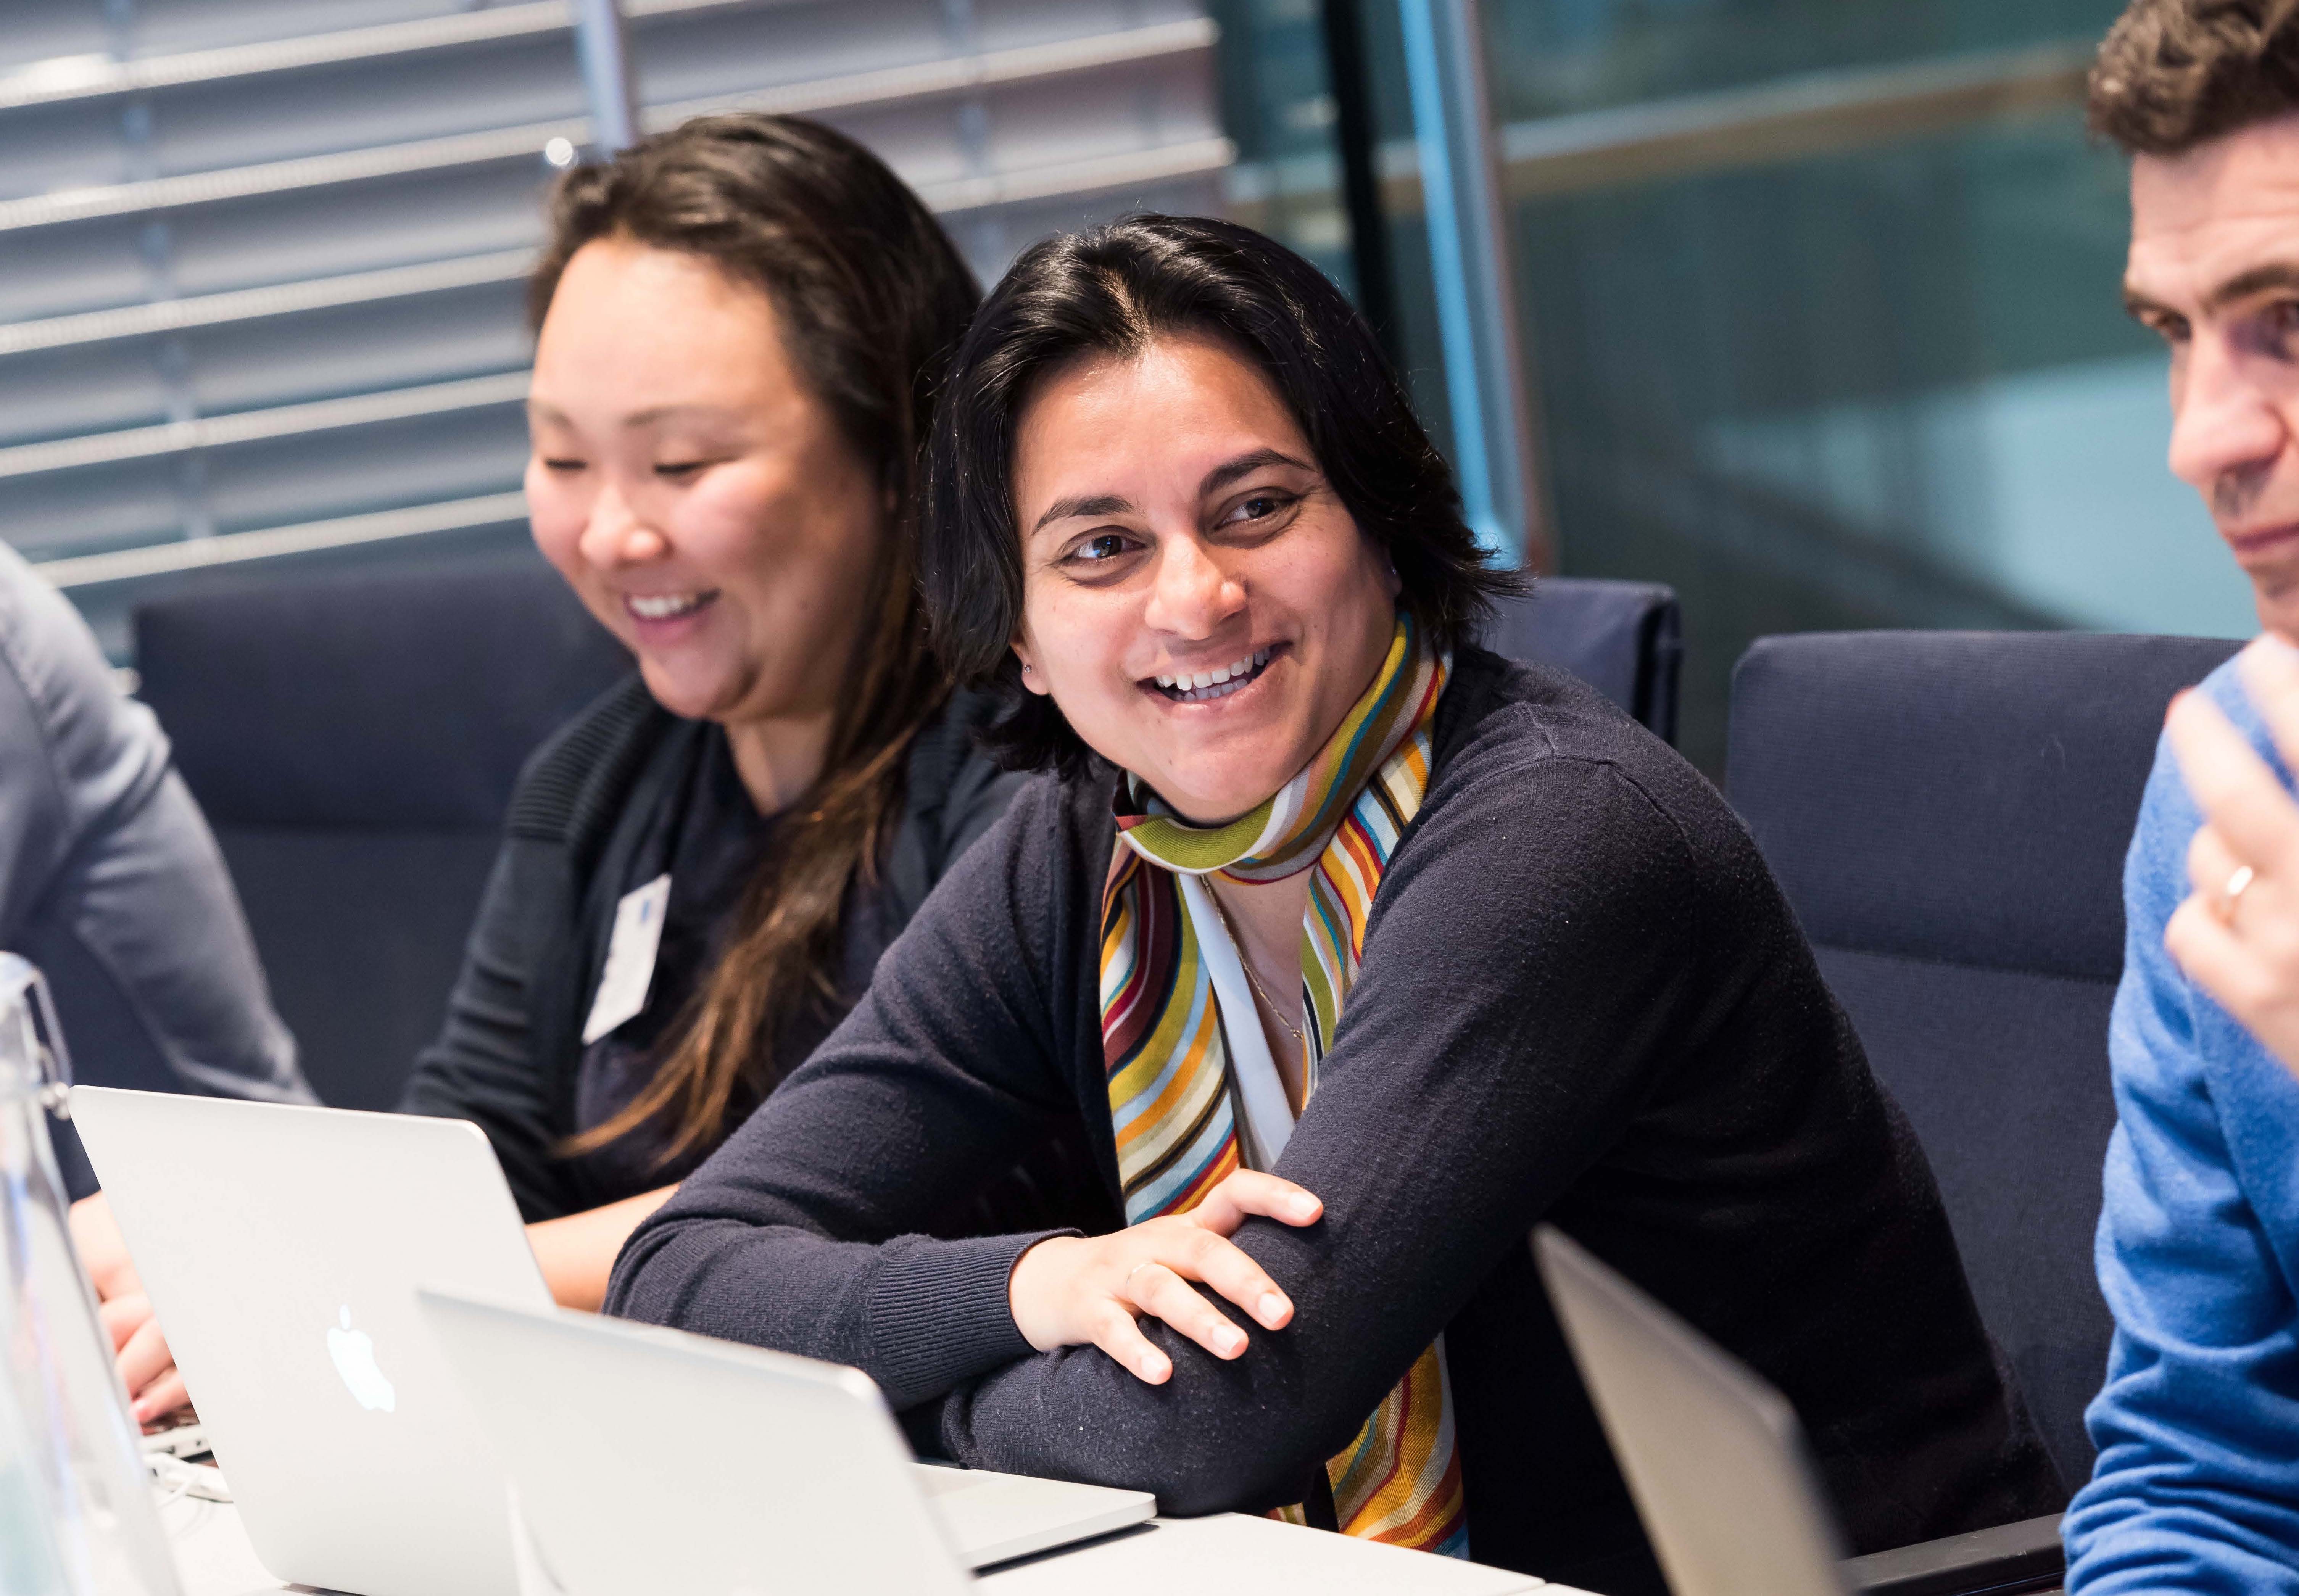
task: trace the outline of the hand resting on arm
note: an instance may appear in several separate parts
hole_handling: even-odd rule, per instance
[[[1268,1330],[1282,1329],[1291,1318],[1293,1305],[1261,1267],[1228,1240],[1249,1214],[1297,1226],[1315,1224],[1323,1209],[1313,1193],[1274,1176],[1241,1169],[1226,1177],[1197,1208],[1094,1238],[1055,1235],[1024,1252],[1008,1280],[1008,1302],[1017,1330],[1040,1352],[1067,1345],[1095,1345],[1142,1381],[1156,1385],[1172,1377],[1173,1361],[1141,1334],[1136,1316],[1156,1317],[1218,1358],[1233,1360],[1246,1351],[1248,1336],[1192,1287],[1192,1281],[1211,1286]]]

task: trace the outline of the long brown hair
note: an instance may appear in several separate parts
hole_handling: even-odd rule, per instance
[[[538,331],[567,263],[585,244],[611,237],[701,258],[769,295],[793,362],[900,507],[863,603],[866,621],[818,782],[779,818],[771,846],[746,889],[725,952],[668,1035],[672,1044],[648,1085],[618,1114],[562,1144],[569,1155],[596,1150],[664,1114],[674,1116],[663,1163],[716,1142],[736,1112],[764,1098],[793,1062],[776,1054],[780,1028],[810,1008],[836,1002],[842,910],[851,885],[874,880],[882,846],[901,804],[905,756],[914,733],[945,699],[949,685],[928,649],[914,553],[919,459],[938,379],[980,296],[974,278],[930,212],[882,162],[843,135],[797,118],[744,114],[698,118],[560,179],[549,203],[549,238],[528,284],[529,321]]]

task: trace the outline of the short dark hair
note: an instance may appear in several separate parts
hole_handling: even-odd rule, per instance
[[[1023,607],[1021,540],[1011,478],[1019,414],[1049,376],[1088,356],[1136,357],[1161,337],[1194,334],[1219,338],[1257,367],[1287,406],[1345,509],[1394,564],[1403,603],[1440,649],[1466,641],[1497,594],[1519,589],[1516,575],[1496,569],[1465,521],[1451,471],[1428,438],[1366,323],[1339,289],[1307,261],[1252,229],[1220,220],[1145,214],[1038,243],[1020,256],[987,299],[958,350],[932,432],[921,568],[935,644],[961,680],[1003,688],[1008,707],[985,738],[1010,766],[1082,771],[1091,753],[1050,699],[1026,693],[1011,648]]]
[[[2127,153],[2174,157],[2243,128],[2299,112],[2299,0],[2131,0],[2100,47],[2089,80],[2087,117],[2093,134],[2112,140]]]

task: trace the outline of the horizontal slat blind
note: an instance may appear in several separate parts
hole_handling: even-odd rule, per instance
[[[524,535],[517,489],[524,460],[521,278],[539,235],[547,144],[588,137],[567,6],[559,0],[460,9],[426,0],[29,0],[0,32],[0,533],[72,593],[117,653],[135,600],[212,568],[434,558],[514,546]],[[1219,127],[1212,21],[1189,0],[623,0],[650,129],[707,111],[745,107],[814,115],[864,139],[919,188],[986,282],[1032,237],[1138,206],[1212,211],[1235,150]]]

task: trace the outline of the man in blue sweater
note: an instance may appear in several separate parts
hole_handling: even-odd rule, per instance
[[[2167,924],[2189,893],[2189,850],[2201,819],[2167,752],[2152,775],[2126,868],[2127,958],[2108,1039],[2120,1119],[2107,1154],[2096,1267],[2117,1325],[2105,1386],[2087,1416],[2099,1460],[2064,1520],[2070,1592],[2299,1591],[2299,1080],[2186,976],[2163,945]],[[2264,627],[2299,640],[2299,0],[2134,0],[2104,44],[2091,85],[2091,124],[2130,154],[2133,233],[2124,287],[2133,315],[2162,335],[2171,351],[2172,470],[2198,490],[2253,587]],[[2231,669],[2221,669],[2204,690],[2270,759],[2272,744]],[[2252,878],[2229,872],[2213,901],[2228,911]]]

